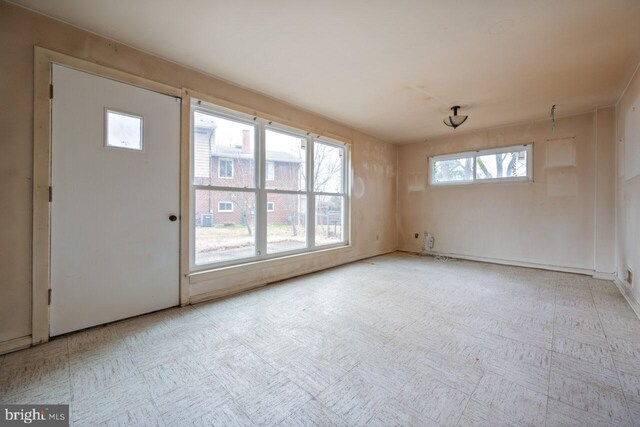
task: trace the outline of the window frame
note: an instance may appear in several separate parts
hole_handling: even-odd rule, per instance
[[[218,178],[223,179],[233,179],[235,170],[234,165],[234,159],[230,158],[222,157],[218,157]],[[221,162],[223,161],[232,163],[231,164],[231,175],[229,176],[222,176],[220,172],[221,172]]]
[[[218,213],[233,213],[234,211],[234,203],[231,201],[218,201],[218,205],[217,210]],[[220,205],[224,203],[227,204],[228,204],[232,207],[228,210],[224,209],[220,209]]]
[[[109,107],[104,107],[104,147],[109,149],[122,150],[133,152],[145,152],[145,145],[144,136],[145,138],[144,125],[145,119],[144,115],[128,112]],[[127,147],[109,144],[109,119],[110,113],[126,117],[129,117],[139,119],[140,124],[139,129],[140,147],[138,148]]]
[[[351,214],[351,144],[298,128],[283,124],[197,99],[192,99],[190,111],[190,144],[189,205],[190,209],[189,260],[190,273],[208,271],[231,266],[236,266],[259,261],[276,259],[294,255],[304,254],[336,248],[351,246],[350,222]],[[238,259],[202,264],[195,264],[195,239],[196,219],[195,198],[196,190],[243,192],[254,193],[256,202],[255,219],[255,255]],[[233,187],[222,184],[198,185],[194,184],[194,115],[197,112],[254,126],[254,176],[253,187]],[[343,148],[342,177],[342,189],[340,194],[343,198],[342,228],[342,241],[320,246],[315,245],[315,195],[335,195],[335,193],[322,193],[313,191],[313,165],[315,141]],[[269,194],[305,195],[306,199],[305,223],[306,227],[306,247],[282,252],[267,253],[267,213],[267,202]],[[306,182],[303,190],[286,190],[267,188],[266,134],[267,129],[306,140],[305,169]]]
[[[533,143],[527,143],[525,144],[464,152],[432,156],[428,156],[429,178],[429,185],[435,187],[464,185],[498,183],[533,182]],[[526,175],[519,177],[501,177],[482,179],[484,178],[477,178],[477,158],[490,155],[513,152],[518,152],[520,151],[526,151]],[[465,158],[472,158],[473,165],[472,172],[472,179],[468,180],[436,182],[434,178],[434,169],[436,161],[456,160]]]
[[[347,179],[350,168],[348,165],[349,159],[349,153],[346,147],[342,144],[331,141],[321,140],[318,138],[313,138],[311,145],[312,145],[311,154],[312,158],[315,162],[315,153],[316,143],[322,144],[343,150],[342,175],[342,188],[337,192],[315,191],[315,177],[309,178],[310,193],[312,200],[311,204],[307,205],[312,207],[311,215],[313,216],[313,239],[314,245],[318,248],[330,248],[340,244],[331,243],[323,245],[315,245],[315,228],[317,220],[316,215],[316,196],[338,196],[343,198],[343,211],[341,221],[342,222],[343,234],[349,232],[348,231],[349,216],[347,215],[349,200],[350,198],[348,193]],[[309,168],[312,175],[314,163],[312,163]],[[343,239],[349,240],[346,234]]]

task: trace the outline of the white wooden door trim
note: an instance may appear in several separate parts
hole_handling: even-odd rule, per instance
[[[34,50],[34,143],[33,166],[33,231],[32,264],[32,325],[31,344],[38,344],[49,340],[49,317],[50,263],[51,234],[49,191],[51,183],[51,104],[50,92],[52,63],[57,64],[179,98],[184,94],[182,89],[156,82],[131,74],[36,46]],[[181,117],[180,158],[180,177],[181,183],[180,200],[182,223],[188,223],[188,191],[183,191],[185,181],[189,180],[189,144],[188,131],[186,139],[184,128],[188,128],[189,114],[185,115],[183,106]],[[183,269],[184,252],[186,247],[188,258],[188,233],[184,232],[181,224],[180,241],[180,305],[188,305],[188,281],[184,279],[189,271]],[[189,101],[183,104],[189,106]]]

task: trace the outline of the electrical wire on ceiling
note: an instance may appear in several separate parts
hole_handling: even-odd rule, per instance
[[[556,132],[556,121],[555,116],[556,104],[552,105],[550,114],[552,125],[552,133],[555,134]]]

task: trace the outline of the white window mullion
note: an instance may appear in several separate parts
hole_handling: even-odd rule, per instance
[[[194,177],[195,173],[194,136],[194,121],[195,108],[192,100],[191,110],[189,116],[189,125],[190,133],[189,137],[190,141],[189,153],[189,209],[188,214],[189,226],[189,260],[190,272],[195,265],[195,223],[196,207],[195,196]],[[211,177],[211,159],[210,152],[207,158],[208,173],[209,180]],[[180,220],[184,221],[184,217],[187,213],[181,212],[182,219]]]
[[[314,172],[314,144],[312,136],[307,136],[307,180],[306,184],[307,186],[307,216],[306,220],[307,226],[307,237],[308,247],[311,248],[315,247],[315,204],[314,181],[313,170]]]
[[[267,214],[266,210],[267,198],[267,194],[265,189],[266,185],[266,172],[267,168],[266,161],[265,126],[264,121],[259,121],[258,125],[256,151],[256,164],[257,188],[258,188],[256,200],[256,249],[258,257],[264,257],[267,253]]]
[[[350,150],[345,146],[343,157],[344,159],[344,171],[343,175],[344,183],[343,210],[342,228],[343,240],[347,242],[351,242],[350,235],[350,201],[352,184],[351,175]]]
[[[527,160],[527,178],[532,181],[533,181],[533,143],[525,145]]]
[[[473,156],[473,179],[471,180],[476,181],[477,179],[477,154]]]

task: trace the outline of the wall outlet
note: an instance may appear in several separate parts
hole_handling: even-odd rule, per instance
[[[427,247],[432,250],[434,248],[435,244],[435,240],[434,236],[433,236],[429,234],[427,236]]]

